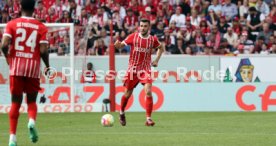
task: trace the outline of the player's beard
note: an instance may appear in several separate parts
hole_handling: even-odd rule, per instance
[[[144,30],[146,31],[141,31],[142,36],[147,36],[148,32],[148,30]]]

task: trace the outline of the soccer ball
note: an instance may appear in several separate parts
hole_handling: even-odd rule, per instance
[[[107,127],[112,127],[114,123],[114,117],[110,114],[106,114],[102,116],[101,121],[102,126]]]

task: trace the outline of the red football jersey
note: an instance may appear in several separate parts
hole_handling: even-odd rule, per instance
[[[96,75],[94,71],[92,70],[86,70],[83,74],[81,78],[81,83],[96,83]]]
[[[31,17],[22,17],[13,20],[8,23],[5,29],[4,36],[7,36],[11,38],[11,44],[9,52],[9,56],[8,56],[10,64],[9,66],[10,68],[10,76],[21,76],[35,78],[39,78],[40,76],[40,43],[48,43],[47,39],[46,38],[47,31],[47,27],[42,23],[35,19]]]
[[[141,34],[136,32],[129,35],[123,42],[125,45],[129,45],[131,47],[130,51],[131,50],[130,54],[129,61],[128,71],[150,71],[151,63],[151,57],[152,49],[154,49],[160,46],[161,45],[157,38],[157,37],[150,35],[149,34],[147,38],[142,37],[142,35]]]

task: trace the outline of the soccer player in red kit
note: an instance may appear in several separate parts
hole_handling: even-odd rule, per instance
[[[27,93],[28,116],[29,118],[28,127],[31,141],[34,143],[38,141],[38,137],[37,132],[35,127],[35,123],[37,115],[37,109],[36,100],[38,92],[40,89],[40,59],[42,59],[46,66],[46,73],[50,72],[49,71],[49,59],[48,50],[47,46],[48,42],[46,38],[47,30],[46,26],[37,20],[32,18],[34,10],[35,4],[35,0],[21,0],[22,17],[13,20],[8,23],[5,29],[3,36],[1,49],[4,55],[9,66],[10,74],[10,88],[11,96],[12,100],[11,107],[9,114],[10,124],[10,135],[9,146],[17,146],[16,136],[16,132],[19,115],[19,111],[22,101],[23,97],[23,93]]]
[[[155,124],[151,118],[151,116],[153,105],[153,101],[151,89],[152,85],[151,70],[151,66],[156,67],[158,66],[159,59],[164,51],[164,49],[156,37],[149,34],[150,21],[146,19],[141,19],[139,26],[140,32],[136,32],[131,34],[122,42],[118,41],[115,42],[115,48],[121,48],[128,45],[132,48],[130,53],[128,69],[125,77],[124,84],[126,90],[121,100],[120,118],[120,122],[122,126],[126,126],[126,120],[124,111],[130,96],[132,95],[133,90],[139,82],[143,84],[146,95],[146,121],[145,126],[153,126]],[[151,63],[151,55],[153,49],[158,49],[156,59]]]

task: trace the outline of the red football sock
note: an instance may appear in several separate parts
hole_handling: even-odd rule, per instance
[[[30,102],[32,103],[28,103],[28,114],[29,118],[36,120],[37,112],[37,106],[36,102]]]
[[[124,112],[125,110],[125,108],[129,99],[130,98],[127,98],[123,95],[121,99],[121,112]]]
[[[153,100],[152,96],[146,96],[146,115],[147,117],[151,117],[151,115],[153,107]]]
[[[17,103],[12,103],[11,106],[10,113],[9,111],[10,126],[10,134],[14,134],[15,136],[16,132],[17,126],[19,115],[19,111],[21,104]]]

